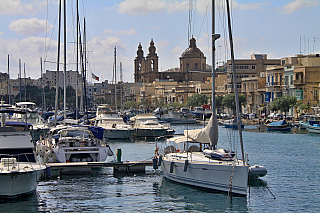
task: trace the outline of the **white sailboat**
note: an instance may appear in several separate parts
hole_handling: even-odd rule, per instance
[[[170,180],[181,183],[202,188],[246,196],[248,183],[249,165],[245,160],[242,142],[242,135],[240,117],[240,110],[237,89],[235,79],[235,69],[233,69],[234,75],[234,90],[236,99],[238,128],[242,155],[242,159],[238,159],[236,153],[222,149],[215,149],[218,143],[218,129],[217,118],[215,108],[215,83],[214,77],[215,77],[214,57],[215,41],[221,36],[214,33],[214,0],[212,3],[213,22],[212,33],[213,56],[212,93],[212,115],[206,127],[202,129],[184,131],[184,136],[176,137],[168,139],[168,145],[163,151],[159,157],[159,163],[165,177]],[[232,42],[231,29],[229,25],[230,42],[232,50]],[[227,8],[229,13],[228,2],[227,0]],[[231,54],[233,60],[233,49]]]

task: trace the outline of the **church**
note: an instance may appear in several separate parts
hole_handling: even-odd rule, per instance
[[[173,71],[167,71],[159,72],[158,61],[159,61],[159,57],[156,52],[156,47],[155,47],[153,39],[151,39],[148,56],[144,57],[144,53],[140,42],[139,44],[136,57],[134,61],[134,73],[135,83],[151,83],[154,81],[174,81],[178,82],[197,81],[205,82],[209,76],[211,78],[211,70],[207,70],[206,65],[206,58],[201,50],[197,47],[195,38],[191,38],[190,41],[189,46],[182,54],[180,58],[180,68]]]

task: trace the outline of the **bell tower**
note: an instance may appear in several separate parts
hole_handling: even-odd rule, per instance
[[[147,73],[158,72],[158,60],[159,58],[156,53],[156,47],[154,45],[153,39],[151,39],[149,50],[149,52],[146,58],[146,69]]]
[[[134,61],[135,70],[134,75],[135,82],[142,82],[144,81],[143,77],[145,73],[145,63],[144,50],[143,52],[141,44],[140,42],[138,47],[137,54],[137,55]]]

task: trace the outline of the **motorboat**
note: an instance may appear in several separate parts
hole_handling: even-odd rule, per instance
[[[197,120],[188,116],[184,113],[180,112],[176,112],[172,110],[168,110],[168,112],[166,113],[161,113],[160,109],[158,107],[153,113],[158,119],[161,122],[166,122],[172,124],[196,124],[197,122]]]
[[[171,124],[167,123],[160,124],[158,120],[154,115],[150,114],[139,114],[135,116],[130,118],[130,121],[134,123],[133,124],[134,131],[131,136],[138,137],[157,137],[164,136],[167,132],[168,130],[171,131],[170,125]]]
[[[285,121],[285,120],[282,120],[274,122],[267,124],[266,125],[268,130],[271,131],[291,131],[291,124]]]
[[[238,128],[237,119],[229,119],[225,120],[222,120],[222,124],[225,128],[229,128],[237,130]],[[244,125],[241,121],[241,127],[243,130],[244,126]]]
[[[40,115],[35,109],[35,103],[31,102],[17,102],[14,107],[14,109],[21,111],[25,111],[27,113],[23,114],[17,113],[13,113],[9,120],[6,122],[8,122],[7,126],[11,125],[18,125],[20,121],[20,123],[27,123],[33,126],[30,129],[30,131],[32,138],[33,141],[37,141],[40,140],[40,137],[43,137],[48,134],[49,130],[49,129],[48,125],[43,122],[43,118]]]
[[[313,133],[320,134],[320,116],[318,115],[310,115],[312,116],[308,116],[305,121],[300,121],[299,124],[301,127],[307,129],[309,133]]]
[[[131,125],[126,124],[123,119],[122,117],[109,116],[105,115],[107,116],[100,116],[96,118],[95,122],[95,126],[102,127],[105,131],[105,132],[104,136],[108,139],[129,139],[134,131],[134,128],[131,127]]]
[[[103,128],[99,127],[91,126],[83,126],[79,125],[75,126],[62,126],[62,125],[51,130],[52,132],[52,136],[44,139],[37,142],[36,151],[38,155],[42,160],[44,162],[70,163],[73,162],[102,162],[106,160],[108,156],[112,156],[114,155],[109,145],[104,142],[103,133]]]
[[[5,109],[0,110],[2,120],[0,130],[0,192],[0,197],[11,198],[30,193],[35,191],[37,187],[37,182],[44,173],[46,166],[38,162],[34,152],[34,147],[31,136],[29,131],[28,126],[18,131],[17,129],[11,126],[6,126],[5,117],[6,119],[5,113],[26,113],[24,112]]]
[[[21,109],[21,110],[26,112],[27,113],[25,114],[14,113],[10,120],[13,121],[15,120],[19,122],[31,124],[32,126],[32,128],[30,130],[30,131],[32,138],[33,141],[37,141],[44,137],[48,134],[50,129],[48,125],[43,122],[42,118],[37,111],[29,109],[30,108]]]

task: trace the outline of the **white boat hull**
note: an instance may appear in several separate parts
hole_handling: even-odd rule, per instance
[[[38,181],[41,174],[44,170],[44,167],[37,170],[28,171],[24,171],[18,170],[20,171],[1,172],[0,175],[0,196],[2,197],[11,198],[9,197],[14,197],[25,194],[30,193],[36,190],[37,186],[37,181]]]
[[[185,165],[185,160],[175,160],[171,161],[164,159],[161,164],[161,168],[163,172],[165,177],[170,180],[184,184],[223,192],[231,192],[235,194],[246,196],[247,194],[248,172],[249,166],[237,165],[233,166],[228,163],[202,163],[189,161],[186,171],[184,171]],[[233,174],[231,188],[230,186],[231,180],[230,178]]]

